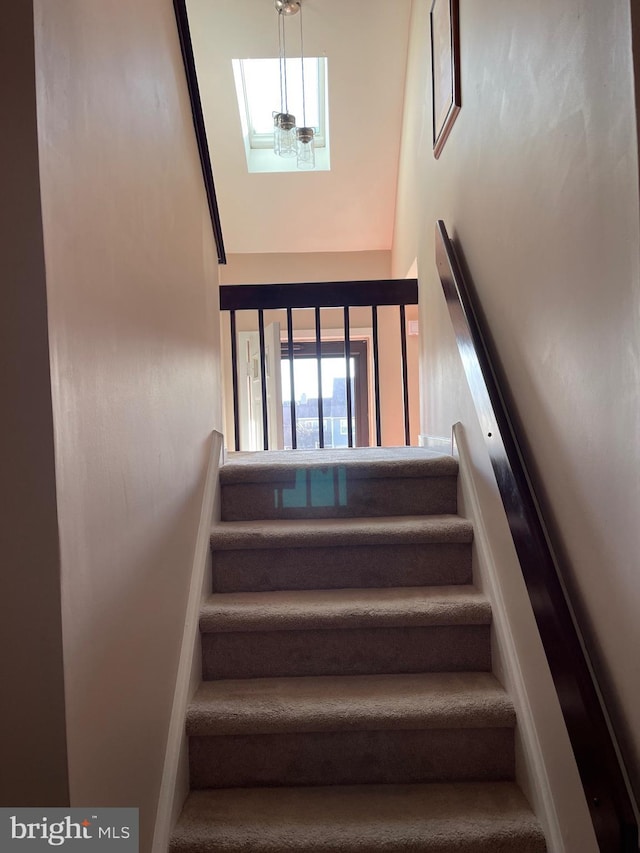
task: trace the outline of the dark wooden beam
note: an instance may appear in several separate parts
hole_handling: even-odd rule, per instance
[[[186,5],[186,0],[174,0],[174,9],[185,70],[193,120],[210,215],[217,250],[218,264],[226,264],[226,257],[218,205],[200,95]]]
[[[418,298],[417,278],[368,281],[246,285],[224,285],[220,287],[220,310],[246,310],[290,308],[341,307],[417,304]]]

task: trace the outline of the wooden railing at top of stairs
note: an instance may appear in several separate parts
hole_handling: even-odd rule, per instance
[[[409,395],[406,317],[405,307],[418,303],[418,289],[417,278],[405,279],[248,285],[224,285],[220,287],[220,309],[229,313],[230,325],[235,449],[240,451],[239,389],[236,311],[248,311],[257,312],[257,327],[259,332],[260,364],[264,449],[269,450],[266,376],[264,311],[269,310],[286,310],[287,324],[287,353],[291,394],[290,416],[291,422],[292,449],[296,449],[296,417],[294,363],[294,334],[293,311],[299,309],[313,309],[315,320],[315,355],[317,367],[317,387],[322,390],[322,352],[321,308],[340,308],[343,312],[343,335],[341,340],[345,362],[346,421],[349,447],[354,447],[354,434],[352,422],[353,409],[351,396],[350,339],[350,308],[366,307],[371,309],[373,384],[376,445],[382,445],[379,355],[378,338],[378,308],[384,306],[398,306],[400,342],[402,398],[405,444],[410,445]],[[321,391],[317,398],[317,412],[320,448],[325,448],[323,398]]]
[[[530,599],[573,749],[600,850],[604,853],[638,853],[638,830],[624,774],[580,633],[564,590],[557,558],[532,487],[513,420],[509,414],[487,343],[489,339],[475,306],[473,296],[443,222],[436,223],[436,262],[468,383],[480,422]]]

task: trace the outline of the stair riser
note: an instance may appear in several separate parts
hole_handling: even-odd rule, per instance
[[[219,592],[240,592],[294,589],[367,588],[471,584],[471,545],[466,543],[438,543],[434,544],[387,545],[231,550],[213,550],[213,590]]]
[[[435,672],[490,671],[491,665],[489,625],[460,625],[407,628],[387,628],[229,633],[206,634],[202,636],[203,679],[245,678],[292,676],[346,675]]]
[[[312,480],[302,478],[298,488],[292,489],[291,484],[275,483],[248,483],[223,485],[222,490],[222,521],[232,521],[271,519],[329,518],[342,517],[372,517],[435,514],[455,514],[457,510],[457,481],[455,477],[437,477],[421,479],[347,479],[342,484],[330,478],[327,489],[317,488]]]
[[[252,825],[249,829],[233,833],[231,838],[216,839],[212,845],[209,833],[204,832],[195,838],[188,836],[176,835],[171,842],[168,853],[247,853],[284,853],[348,853],[438,853],[521,853],[546,853],[547,849],[544,842],[534,831],[527,833],[518,826],[508,826],[505,831],[498,823],[493,836],[477,838],[472,828],[466,831],[465,837],[461,838],[457,826],[444,832],[440,826],[435,827],[441,837],[431,838],[429,827],[422,828],[425,835],[417,839],[412,826],[405,832],[397,831],[392,846],[385,839],[364,841],[351,838],[346,841],[334,831],[328,840],[326,826],[322,826],[322,848],[318,847],[317,830],[306,835],[293,824],[282,831],[282,837],[273,844],[272,833],[265,840],[263,827]]]
[[[514,778],[514,734],[512,728],[485,728],[481,729],[450,729],[413,731],[329,732],[242,736],[190,737],[191,787],[195,789],[244,787],[256,785],[279,786],[468,781],[494,781]]]

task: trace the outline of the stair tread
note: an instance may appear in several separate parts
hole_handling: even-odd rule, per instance
[[[187,713],[187,734],[193,736],[358,730],[514,727],[515,713],[510,699],[495,677],[489,672],[392,675],[282,677],[202,682],[190,704]]]
[[[395,477],[416,479],[443,476],[457,476],[458,463],[453,457],[432,451],[425,448],[397,447],[393,448],[365,448],[280,451],[236,452],[228,454],[227,460],[220,470],[221,485],[244,483],[285,482],[293,480],[298,470],[322,470],[338,467],[347,469],[349,479],[373,479]]]
[[[491,607],[486,597],[472,585],[451,586],[349,589],[293,590],[263,592],[215,593],[203,605],[200,618],[200,630],[205,633],[243,631],[305,630],[329,628],[346,629],[361,627],[402,627],[409,626],[489,624],[491,620]]]
[[[447,515],[425,516],[368,517],[291,520],[287,519],[220,522],[212,528],[211,541],[214,550],[282,548],[335,547],[350,545],[457,543],[470,543],[473,538],[473,530],[471,522],[456,515]]]
[[[259,853],[389,853],[402,850],[429,853],[544,853],[546,846],[539,824],[518,787],[510,782],[479,783],[339,786],[294,788],[254,788],[195,791],[189,795],[171,839],[170,853],[203,853],[214,849],[220,853],[237,853],[248,850]]]

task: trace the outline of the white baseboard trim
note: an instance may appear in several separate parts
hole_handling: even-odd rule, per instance
[[[552,850],[559,851],[564,849],[556,812],[544,764],[540,758],[541,749],[526,691],[525,682],[518,658],[514,640],[506,613],[506,605],[498,579],[498,573],[488,533],[484,521],[481,503],[475,487],[472,467],[462,426],[456,423],[453,428],[459,468],[459,478],[466,515],[473,522],[474,534],[474,545],[478,560],[482,565],[481,571],[484,590],[491,600],[495,630],[500,632],[505,641],[501,644],[504,656],[503,663],[509,674],[510,686],[517,704],[518,724],[522,737],[530,747],[526,751],[534,765],[532,769],[536,779],[535,787],[541,796],[536,804],[538,812],[543,811],[544,815],[537,814],[543,818],[545,834]]]
[[[494,660],[508,682],[508,689],[516,707],[521,755],[523,760],[517,773],[517,780],[528,796],[545,832],[549,853],[570,853],[575,848],[566,839],[572,835],[570,829],[558,810],[557,800],[562,798],[565,811],[569,801],[566,789],[559,798],[548,771],[537,718],[532,706],[528,690],[527,677],[523,671],[519,658],[520,651],[513,633],[509,608],[502,589],[496,555],[477,488],[470,450],[461,423],[453,426],[455,451],[459,464],[459,487],[465,514],[474,524],[474,577],[477,570],[479,582],[491,602],[493,617],[493,628],[499,644],[499,660]],[[583,836],[579,843],[579,850],[595,850]],[[576,767],[575,775],[577,782],[576,797],[582,798]],[[549,702],[558,703],[552,684]],[[563,728],[569,755],[571,750],[563,723],[559,723]],[[584,818],[588,822],[587,804],[582,804]],[[547,717],[541,725],[551,725]]]
[[[418,442],[419,446],[424,447],[437,452],[448,454],[452,454],[452,437],[445,437],[433,436],[425,434],[420,434],[418,437]]]
[[[200,659],[201,655],[198,626],[202,599],[210,592],[210,540],[212,524],[220,517],[219,474],[223,451],[223,435],[215,430],[211,437],[210,453],[203,494],[203,501],[194,551],[188,600],[171,716],[169,726],[162,778],[155,823],[152,853],[166,853],[172,828],[178,816],[189,790],[188,771],[188,746],[185,731],[185,722],[187,705],[201,677]]]

